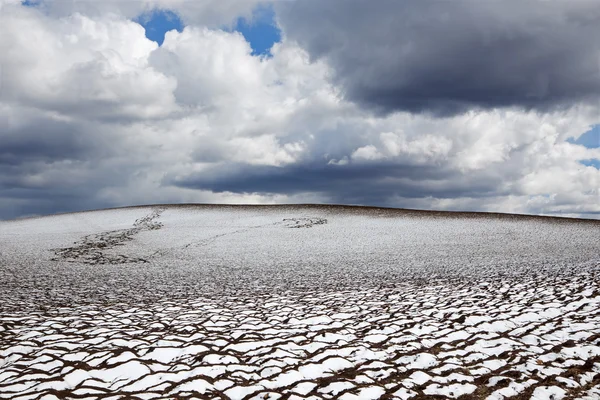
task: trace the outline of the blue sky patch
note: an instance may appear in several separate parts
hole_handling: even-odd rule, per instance
[[[242,34],[249,43],[252,49],[252,55],[261,55],[270,56],[270,47],[281,40],[281,33],[275,21],[275,14],[272,6],[264,5],[254,9],[251,18],[245,18],[241,17],[236,20],[232,27],[223,29],[230,31],[236,31]],[[165,32],[175,29],[181,32],[184,28],[184,24],[176,13],[168,10],[157,9],[139,16],[134,20],[145,28],[147,38],[156,42],[160,45],[163,44]]]
[[[137,22],[145,28],[145,34],[148,39],[157,42],[160,47],[164,41],[165,33],[174,29],[180,32],[182,31],[184,26],[183,23],[177,14],[169,10],[155,9],[136,18],[135,21]]]
[[[566,141],[573,144],[583,145],[588,148],[600,148],[600,125],[595,125],[591,130],[587,132],[582,135],[576,140],[570,138]]]
[[[600,170],[600,160],[598,159],[589,159],[585,160],[580,160],[579,162],[584,165],[587,166],[591,166],[595,168]]]
[[[281,40],[281,33],[275,22],[275,14],[272,6],[266,5],[262,5],[253,10],[253,14],[251,19],[239,18],[233,26],[233,31],[239,31],[250,44],[252,48],[252,55],[270,55],[270,49],[273,45]]]

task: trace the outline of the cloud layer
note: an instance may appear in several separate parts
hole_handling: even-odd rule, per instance
[[[382,0],[375,6],[368,2],[327,1],[310,0],[279,3],[279,17],[288,39],[296,40],[307,50],[313,59],[326,59],[334,69],[336,81],[343,87],[349,99],[382,112],[403,111],[454,114],[476,107],[488,109],[498,107],[517,106],[529,109],[548,110],[600,97],[600,71],[598,62],[600,44],[596,39],[600,33],[600,9],[596,1],[561,2],[523,1],[508,0],[444,2],[434,0],[414,1]]]
[[[102,207],[161,202],[240,202],[244,203],[327,202],[425,208],[538,213],[593,216],[600,213],[600,170],[580,161],[600,158],[600,148],[578,144],[576,140],[598,122],[598,44],[582,34],[595,34],[595,10],[583,2],[568,8],[558,3],[538,11],[529,2],[520,9],[499,10],[494,2],[468,2],[460,9],[447,3],[429,3],[382,2],[364,9],[362,3],[336,8],[335,2],[288,2],[274,6],[284,39],[271,49],[272,57],[257,57],[241,34],[218,28],[251,11],[256,2],[227,2],[212,10],[186,2],[111,2],[94,7],[86,2],[48,2],[32,8],[7,0],[0,5],[0,60],[2,67],[0,94],[0,218]],[[161,47],[145,38],[144,29],[132,19],[156,6],[168,7],[183,17],[187,25],[182,32],[168,31]]]

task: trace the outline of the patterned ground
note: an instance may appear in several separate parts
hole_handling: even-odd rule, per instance
[[[258,222],[253,219],[227,227],[205,222],[212,217],[200,213],[197,218],[218,229],[206,237],[179,237],[148,253],[146,248],[157,237],[138,238],[144,234],[153,235],[176,224],[176,218],[161,218],[162,208],[135,217],[132,225],[94,233],[76,232],[80,238],[61,248],[55,243],[68,243],[59,229],[49,229],[48,237],[38,234],[35,244],[42,249],[29,264],[15,252],[0,253],[4,264],[0,286],[0,399],[127,398],[303,399],[472,398],[600,399],[600,292],[597,243],[587,247],[583,238],[595,238],[599,225],[583,224],[569,232],[563,248],[547,250],[566,253],[556,267],[534,268],[531,254],[520,253],[529,270],[515,274],[462,270],[441,276],[409,277],[414,266],[381,280],[381,264],[368,272],[375,277],[351,284],[335,267],[317,276],[315,270],[298,268],[284,273],[299,278],[284,289],[271,271],[248,273],[243,284],[214,286],[214,271],[198,267],[166,273],[163,269],[175,260],[185,260],[195,248],[208,260],[217,243],[229,246],[248,235],[256,236],[256,229],[286,245],[284,228],[311,228],[289,230],[298,244],[312,235],[326,242],[327,231],[336,220],[332,215],[287,217],[271,216]],[[12,239],[0,235],[9,250],[31,232],[8,224]],[[361,257],[377,260],[378,240]],[[438,243],[446,241],[444,228],[432,231]],[[256,252],[257,260],[247,260],[250,269],[265,263]],[[221,280],[240,276],[236,271],[222,272]],[[303,245],[327,255],[316,243]],[[291,265],[301,265],[292,253],[288,253]],[[248,255],[239,249],[233,252],[236,259]],[[348,273],[355,281],[359,275],[348,266]],[[448,260],[440,259],[439,264],[450,269]],[[305,284],[311,280],[316,283],[311,290]]]

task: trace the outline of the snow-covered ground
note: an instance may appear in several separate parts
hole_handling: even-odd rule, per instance
[[[288,398],[329,398],[352,399],[456,397],[500,399],[512,396],[541,399],[600,398],[600,222],[529,217],[412,212],[344,207],[260,206],[156,206],[78,213],[0,223],[0,399],[124,398]]]

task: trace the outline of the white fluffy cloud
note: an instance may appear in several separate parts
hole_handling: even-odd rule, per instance
[[[4,8],[1,15],[3,31],[0,41],[2,52],[2,99],[42,109],[55,111],[67,117],[98,119],[141,118],[165,117],[176,108],[172,92],[177,86],[177,81],[149,67],[147,58],[157,48],[157,44],[145,38],[144,30],[139,24],[115,15],[107,15],[94,20],[80,14],[75,14],[59,19],[50,19],[37,9],[18,6]]]
[[[37,8],[54,18],[66,17],[76,13],[88,16],[95,19],[110,14],[115,14],[130,19],[134,18],[157,9],[172,10],[178,14],[186,24],[208,26],[213,28],[231,24],[239,16],[250,16],[254,7],[263,2],[262,0],[206,0],[200,1],[178,0],[113,0],[107,1],[85,0],[30,0],[31,4],[36,4]],[[0,5],[19,5],[22,0],[0,0]]]
[[[238,33],[217,29],[224,23],[253,9],[253,2],[225,2],[209,13],[208,2],[123,2],[97,3],[60,1],[33,9],[11,1],[2,3],[0,44],[2,71],[0,99],[0,217],[121,205],[161,202],[337,202],[427,208],[586,215],[600,212],[600,171],[579,161],[600,158],[600,150],[569,143],[566,139],[579,136],[598,121],[596,104],[578,105],[568,109],[540,112],[511,108],[479,110],[443,117],[399,112],[380,116],[345,100],[343,90],[332,83],[332,70],[325,61],[315,61],[295,42],[285,39],[274,47],[270,58],[252,56],[250,44]],[[184,32],[169,31],[161,48],[145,38],[143,27],[130,19],[156,5],[190,13]]]

